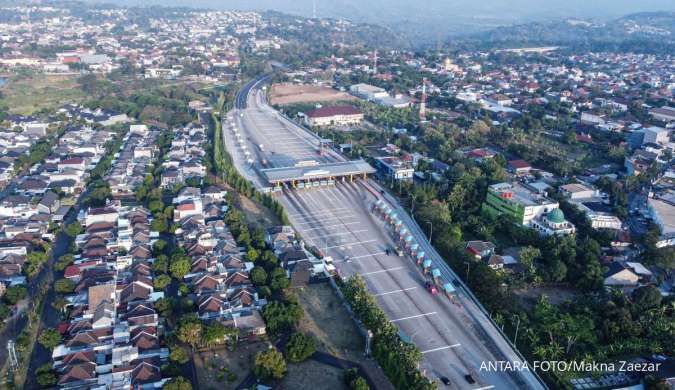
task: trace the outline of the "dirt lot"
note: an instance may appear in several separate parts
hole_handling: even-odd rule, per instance
[[[559,305],[567,301],[571,301],[575,299],[576,295],[572,288],[558,287],[545,286],[541,287],[514,290],[514,294],[519,297],[522,304],[529,308],[533,308],[536,304],[542,295],[547,295],[549,302],[555,305]]]
[[[282,389],[300,389],[325,390],[334,390],[347,389],[343,380],[343,371],[337,368],[333,367],[311,360],[307,360],[299,364],[289,364],[287,373],[281,384]]]
[[[302,85],[285,83],[274,84],[271,91],[270,98],[272,104],[283,105],[297,103],[303,103],[322,102],[344,100],[354,100],[354,97],[344,92],[337,91],[329,87],[310,85]]]
[[[245,216],[248,223],[255,225],[257,227],[267,227],[271,225],[279,225],[280,222],[276,215],[269,209],[259,204],[244,196],[238,195],[236,198],[236,205],[241,209]]]
[[[313,335],[317,340],[317,349],[331,354],[335,356],[358,362],[362,361],[365,345],[364,340],[349,315],[328,283],[322,283],[309,285],[297,291],[301,304],[305,310],[305,316],[299,325],[300,331]]]
[[[269,347],[267,342],[249,343],[240,344],[235,351],[229,351],[224,347],[206,352],[199,352],[194,354],[194,361],[197,373],[199,384],[195,388],[203,389],[207,390],[212,389],[235,389],[238,384],[248,375],[253,365],[253,361],[257,352],[265,350]],[[229,373],[236,375],[236,378],[232,376],[228,378]]]

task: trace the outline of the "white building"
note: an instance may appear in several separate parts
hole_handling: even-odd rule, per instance
[[[350,92],[355,95],[364,99],[369,100],[374,100],[383,98],[388,97],[388,93],[382,88],[367,84],[360,83],[350,86]]]
[[[660,199],[648,198],[648,207],[650,215],[654,223],[658,225],[661,235],[659,240],[656,245],[659,248],[675,245],[675,205]]]
[[[584,184],[576,183],[569,184],[563,185],[560,188],[562,195],[571,200],[586,199],[600,196],[600,192],[598,190]]]
[[[663,128],[657,127],[650,127],[644,129],[644,133],[643,144],[650,143],[663,145],[669,143],[669,130]]]

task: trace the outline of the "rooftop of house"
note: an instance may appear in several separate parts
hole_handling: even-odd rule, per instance
[[[517,182],[511,183],[499,183],[491,185],[489,189],[498,196],[504,199],[508,199],[525,206],[533,206],[549,204],[554,204],[554,201],[525,187],[525,186]]]

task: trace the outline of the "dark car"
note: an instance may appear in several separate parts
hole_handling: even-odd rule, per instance
[[[470,384],[472,384],[477,383],[471,374],[468,374],[464,376],[465,380]]]
[[[451,383],[449,379],[447,377],[443,376],[441,377],[440,378],[441,382],[445,385],[450,385]]]

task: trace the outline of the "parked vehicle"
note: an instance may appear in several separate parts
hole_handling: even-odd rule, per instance
[[[434,296],[438,294],[438,290],[434,284],[429,281],[428,280],[425,284],[425,288]]]

